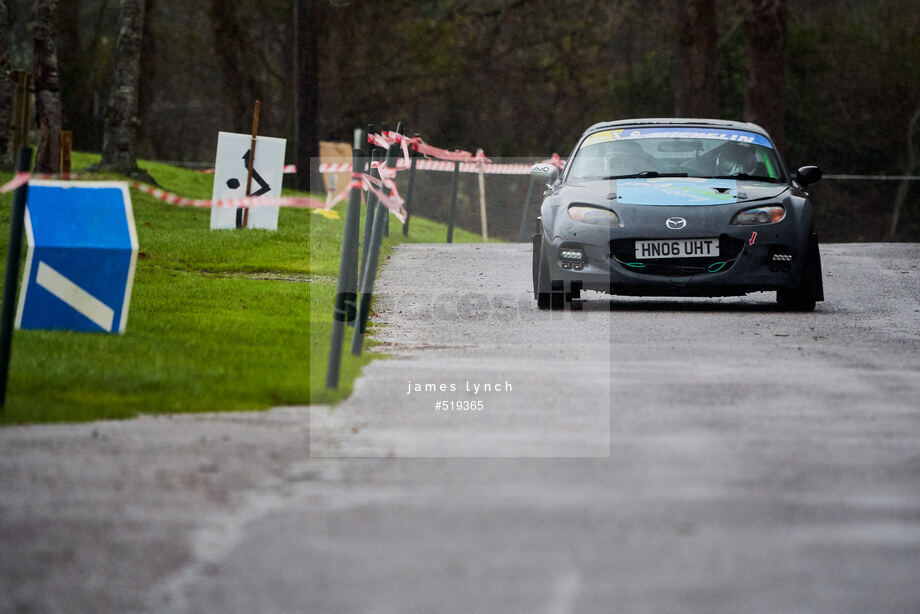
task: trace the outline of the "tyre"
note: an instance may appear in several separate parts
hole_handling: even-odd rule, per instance
[[[564,295],[569,308],[573,311],[580,311],[583,307],[583,303],[581,299],[581,282],[574,281],[571,285],[570,291]]]
[[[777,291],[777,302],[780,308],[787,311],[808,312],[813,312],[817,301],[824,299],[823,292],[823,282],[817,236],[812,234],[810,238],[807,258],[801,282],[798,286]]]
[[[542,236],[537,236],[534,241],[535,275],[534,282],[535,294],[539,310],[546,310],[551,308],[552,296],[552,283],[549,277],[549,269],[542,245]]]
[[[551,301],[550,305],[552,310],[564,310],[566,303],[566,298],[564,288],[564,282],[560,280],[552,280],[552,286]]]
[[[563,310],[567,308],[574,310],[580,310],[582,305],[580,300],[581,282],[572,282],[570,291],[566,291],[565,282],[561,280],[555,280],[551,279],[547,253],[541,237],[534,237],[534,290],[538,308],[542,310]]]
[[[542,234],[536,234],[531,237],[532,247],[532,268],[533,290],[534,299],[539,300],[539,279],[541,263],[541,256]]]
[[[535,290],[537,305],[540,310],[561,310],[565,308],[567,298],[564,289],[564,282],[560,280],[551,280],[548,261],[548,255],[543,245],[542,237],[535,237],[534,244],[535,250],[539,249],[539,254],[534,256],[538,259],[536,268]]]

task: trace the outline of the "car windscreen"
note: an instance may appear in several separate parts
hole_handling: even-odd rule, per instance
[[[567,181],[636,177],[675,176],[733,178],[781,183],[786,181],[778,156],[769,140],[761,134],[738,130],[691,127],[657,126],[602,130],[591,134],[584,139],[571,161]]]

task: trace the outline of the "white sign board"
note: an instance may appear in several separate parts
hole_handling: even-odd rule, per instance
[[[251,135],[219,132],[212,195],[213,200],[245,197],[251,141]],[[254,196],[281,197],[286,140],[285,139],[259,136],[257,140],[250,195]],[[247,227],[277,230],[279,207],[259,207],[249,208]],[[237,208],[213,207],[211,211],[210,229],[233,229],[237,227]]]

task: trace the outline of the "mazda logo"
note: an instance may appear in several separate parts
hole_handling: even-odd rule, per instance
[[[671,217],[666,220],[666,225],[668,229],[677,230],[682,229],[686,226],[687,222],[685,218],[679,217]]]

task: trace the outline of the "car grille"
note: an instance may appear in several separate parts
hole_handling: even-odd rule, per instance
[[[610,241],[611,257],[625,269],[640,274],[663,276],[685,276],[706,273],[715,273],[730,268],[744,247],[744,240],[730,237],[724,234],[719,237],[719,256],[706,258],[697,257],[679,258],[635,259],[635,242],[642,238],[618,239]]]

